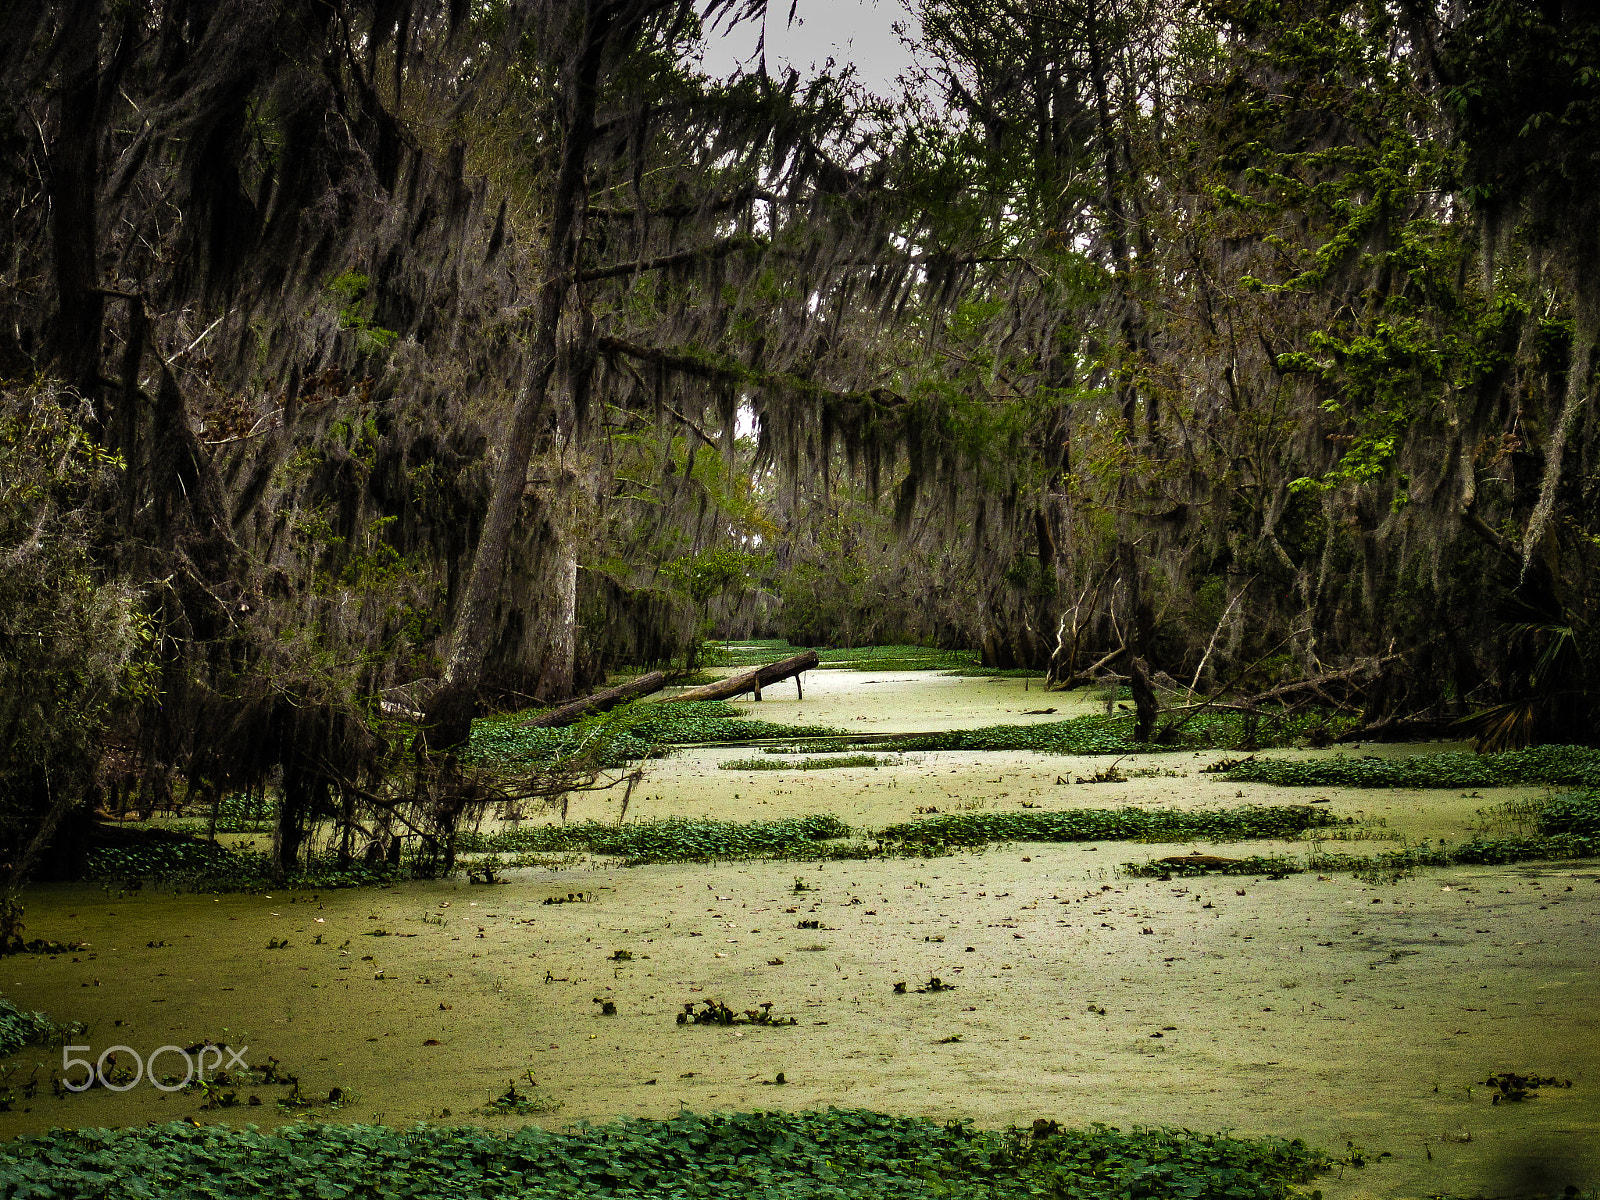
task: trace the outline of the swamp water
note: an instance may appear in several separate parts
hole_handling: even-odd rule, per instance
[[[298,1079],[309,1109],[280,1110],[286,1084],[241,1083],[234,1107],[201,1111],[205,1095],[149,1087],[55,1097],[47,1084],[0,1118],[3,1136],[61,1126],[126,1125],[184,1117],[266,1125],[292,1119],[552,1125],[694,1111],[842,1106],[1000,1124],[1163,1124],[1300,1137],[1350,1162],[1317,1182],[1327,1197],[1534,1194],[1600,1186],[1600,882],[1594,862],[1438,869],[1381,884],[1340,877],[1127,879],[1118,864],[1192,851],[1300,853],[1301,847],[1105,844],[1019,845],[926,860],[614,867],[592,862],[513,872],[501,887],[426,882],[382,890],[211,896],[44,886],[29,893],[29,934],[90,945],[81,952],[0,960],[0,990],[17,1005],[85,1023],[92,1052],[224,1041]],[[1424,791],[1266,788],[1198,773],[1221,754],[1159,754],[1122,759],[1126,783],[1080,783],[1107,760],[1015,753],[907,754],[897,765],[803,772],[718,770],[750,749],[693,750],[652,766],[628,819],[691,815],[743,820],[828,811],[857,826],[877,827],[930,810],[1327,802],[1370,837],[1459,838],[1479,825],[1478,811],[1538,790]],[[1010,680],[834,671],[769,690],[753,716],[874,731],[919,731],[1065,717],[1088,708]],[[1521,1102],[1494,1104],[1483,1080],[1503,1070],[1572,1080]],[[796,1024],[680,1025],[676,1016],[711,999]],[[27,1050],[8,1060],[13,1088],[45,1061],[44,1050]],[[578,799],[572,819],[616,817],[613,800]],[[515,1082],[519,1112],[489,1108]]]

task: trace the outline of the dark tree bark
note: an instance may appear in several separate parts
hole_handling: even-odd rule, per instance
[[[98,289],[97,242],[99,173],[98,133],[101,87],[99,52],[101,16],[99,0],[81,0],[66,12],[57,44],[56,59],[60,65],[54,135],[48,153],[52,244],[59,319],[55,332],[55,356],[65,379],[87,398],[99,391],[101,337],[104,319],[104,298]]]

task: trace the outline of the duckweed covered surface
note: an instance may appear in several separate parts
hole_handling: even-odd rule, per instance
[[[1052,1194],[1094,1200],[1133,1196],[1159,1200],[1208,1196],[1244,1200],[1279,1200],[1326,1166],[1326,1158],[1299,1141],[1252,1140],[1166,1129],[1117,1130],[1103,1125],[1034,1137],[864,1111],[831,1109],[825,1112],[757,1112],[621,1122],[554,1132],[528,1126],[503,1137],[481,1129],[419,1126],[407,1131],[360,1125],[291,1126],[273,1132],[176,1124],[136,1129],[61,1131],[20,1139],[0,1149],[0,1196],[49,1200],[95,1196],[110,1200],[254,1200],[456,1198],[679,1197],[802,1200],[891,1200],[935,1195],[1003,1200]]]

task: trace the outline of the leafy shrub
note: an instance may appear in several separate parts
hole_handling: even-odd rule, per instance
[[[1120,1130],[1099,1125],[1037,1137],[855,1110],[794,1113],[683,1114],[665,1121],[632,1120],[555,1132],[527,1126],[505,1135],[481,1129],[419,1126],[407,1131],[360,1125],[292,1126],[273,1131],[179,1124],[120,1130],[57,1130],[0,1146],[0,1191],[46,1200],[93,1195],[109,1200],[199,1200],[403,1197],[632,1198],[686,1196],[704,1200],[778,1196],[788,1200],[909,1200],[935,1194],[955,1200],[1015,1200],[1052,1193],[1084,1200],[1226,1196],[1231,1200],[1278,1200],[1326,1166],[1326,1158],[1298,1141],[1252,1140],[1166,1129]]]

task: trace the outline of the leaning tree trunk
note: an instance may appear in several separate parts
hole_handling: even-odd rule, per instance
[[[557,332],[569,288],[574,286],[580,248],[587,156],[594,138],[598,80],[603,52],[618,18],[615,5],[589,0],[583,33],[567,90],[568,119],[563,137],[561,165],[552,197],[544,266],[545,280],[539,290],[531,365],[514,407],[488,507],[462,595],[456,607],[443,679],[427,705],[425,727],[430,748],[445,751],[465,743],[469,735],[503,579],[505,558],[526,488],[528,467],[538,433],[549,410],[550,391],[557,369]]]

